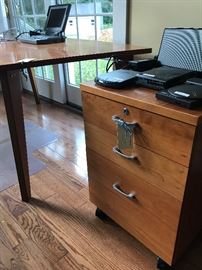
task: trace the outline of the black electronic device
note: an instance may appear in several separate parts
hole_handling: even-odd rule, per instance
[[[194,77],[189,79],[185,82],[188,84],[192,84],[202,86],[202,78],[198,77]]]
[[[183,98],[188,99],[202,99],[202,86],[200,86],[193,84],[185,84],[187,83],[179,85],[178,85],[168,89],[168,92],[172,95],[174,96]]]
[[[188,70],[177,68],[165,66],[154,68],[138,74],[137,75],[137,83],[138,85],[142,85],[153,89],[162,90],[171,87],[171,86],[185,82],[186,80],[194,75],[194,72]]]
[[[95,81],[99,85],[111,88],[123,88],[135,84],[137,72],[136,71],[123,69],[119,69],[114,71],[113,71],[96,76]]]
[[[196,107],[202,106],[202,86],[193,84],[183,83],[185,84],[177,85],[166,90],[163,90],[156,93],[157,100],[158,99],[163,100],[177,105],[191,109],[198,108]]]
[[[202,40],[202,28],[166,28],[164,31],[158,55],[157,60],[161,65],[161,67],[147,71],[138,75],[137,83],[147,87],[153,88],[158,90],[167,88],[173,85],[182,83],[188,79],[194,76],[193,71],[198,72],[202,72],[202,52],[201,48]],[[165,70],[168,70],[168,73],[166,74]],[[176,73],[177,69],[179,72]]]
[[[151,69],[157,66],[159,66],[159,62],[155,59],[140,59],[138,60],[134,60],[128,61],[129,68],[135,71],[143,71]]]
[[[47,16],[43,33],[38,32],[35,36],[32,30],[31,35],[25,34],[19,36],[18,40],[25,43],[38,44],[44,44],[62,42],[65,40],[64,32],[65,30],[67,20],[70,12],[71,6],[71,4],[66,4],[62,5],[50,5],[47,14]]]

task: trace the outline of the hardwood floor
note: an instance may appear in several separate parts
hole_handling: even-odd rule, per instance
[[[59,140],[35,152],[36,156],[47,164],[47,168],[32,176],[31,180],[32,196],[30,203],[21,202],[18,184],[0,193],[0,269],[38,270],[43,269],[70,270],[75,269],[138,270],[156,270],[156,256],[112,221],[104,222],[95,217],[95,206],[89,202],[88,197],[84,129],[82,116],[65,109],[43,102],[39,106],[35,105],[34,98],[24,94],[23,98],[25,119],[30,120],[44,128],[56,132],[59,136]],[[202,236],[193,245],[174,269],[179,270],[202,270]],[[2,96],[0,96],[0,124],[6,123],[6,120]]]

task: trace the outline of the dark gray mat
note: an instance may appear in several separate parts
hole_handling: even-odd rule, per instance
[[[27,146],[28,157],[29,171],[30,175],[34,174],[45,168],[46,165],[41,161],[33,156],[32,153],[36,150],[45,146],[57,140],[57,135],[53,133],[38,126],[30,121],[25,121],[25,127]],[[17,183],[18,183],[16,170],[15,165],[12,148],[9,133],[8,126],[2,124],[0,127],[0,191],[1,191]]]

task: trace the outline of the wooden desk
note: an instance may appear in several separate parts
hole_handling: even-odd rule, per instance
[[[116,56],[122,58],[132,57],[132,55],[150,53],[152,48],[144,48],[136,46],[103,42],[91,41],[68,40],[64,43],[40,45],[34,45],[17,42],[8,42],[0,44],[0,77],[2,84],[3,93],[11,138],[18,177],[23,202],[24,201],[29,201],[31,195],[26,146],[21,95],[21,90],[18,78],[18,71],[23,68],[32,67],[78,61],[103,58],[111,56]]]

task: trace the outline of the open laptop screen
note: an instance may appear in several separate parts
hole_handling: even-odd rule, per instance
[[[64,32],[66,24],[69,14],[71,6],[71,4],[66,4],[68,5],[57,5],[49,6],[46,23],[45,26],[44,30],[46,34],[56,34]]]
[[[167,66],[174,67],[202,72],[202,29],[198,28],[166,28],[164,31],[158,56],[158,60],[160,61],[161,65],[165,65]]]

